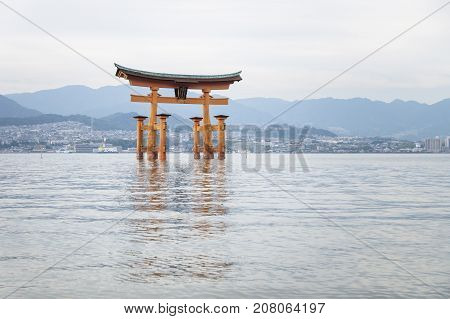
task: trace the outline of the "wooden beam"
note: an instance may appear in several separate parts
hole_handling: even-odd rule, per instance
[[[203,98],[193,98],[179,99],[175,97],[169,97],[157,96],[157,103],[174,104],[198,104],[203,105],[206,100]],[[147,103],[152,101],[152,96],[133,95],[132,93],[131,98],[131,102],[138,102]],[[209,101],[209,105],[228,105],[229,99],[227,98],[211,98]]]

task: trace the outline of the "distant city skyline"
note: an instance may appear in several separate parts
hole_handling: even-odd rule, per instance
[[[445,3],[445,1],[431,0],[361,2],[355,0],[333,1],[283,1],[274,5],[273,1],[216,1],[212,7],[209,1],[180,1],[162,2],[137,1],[132,4],[102,0],[88,1],[41,1],[19,0],[5,3],[110,73],[114,72],[113,62],[136,68],[177,73],[222,73],[243,70],[243,81],[226,93],[233,98],[258,97],[275,97],[291,100],[300,99]],[[450,28],[450,5],[386,47],[316,94],[312,98],[332,97],[339,98],[365,97],[388,102],[397,99],[434,103],[450,96],[450,44],[447,33]],[[0,17],[5,27],[0,30],[2,41],[0,59],[4,61],[0,78],[1,94],[32,92],[75,84],[84,85],[95,88],[118,84],[117,80],[101,71],[1,4]]]
[[[428,138],[421,141],[410,141],[389,137],[374,137],[340,136],[323,129],[310,128],[307,137],[300,141],[299,136],[304,130],[299,127],[287,126],[279,127],[284,133],[280,134],[278,130],[267,129],[263,134],[258,134],[254,131],[246,129],[242,126],[230,126],[228,130],[227,145],[228,152],[233,153],[247,152],[252,153],[391,153],[450,153],[450,136],[443,138]],[[63,153],[108,153],[135,152],[136,135],[134,130],[107,130],[95,129],[85,124],[73,121],[27,125],[20,125],[0,126],[0,153],[54,152]],[[190,130],[169,130],[168,139],[168,152],[192,152],[192,135]]]

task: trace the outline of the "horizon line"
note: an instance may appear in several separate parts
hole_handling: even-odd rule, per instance
[[[391,100],[374,99],[366,97],[358,96],[343,98],[338,98],[330,96],[325,97],[319,97],[315,98],[307,99],[307,101],[320,100],[326,99],[341,100],[350,100],[361,99],[368,100],[372,102],[380,102],[388,104],[398,101],[407,103],[408,102],[414,102],[419,104],[431,106],[446,100],[450,100],[450,97],[444,98],[438,100],[433,103],[422,102],[412,99],[407,99],[395,98]],[[36,90],[36,91],[15,92],[7,93],[0,93],[1,96],[7,97],[12,95],[27,94],[33,94],[48,91],[52,91],[66,88],[71,87],[81,87],[86,88],[92,90],[99,90],[104,88],[113,87],[119,87],[124,86],[120,84],[116,85],[107,85],[96,87],[91,87],[87,85],[83,84],[69,84],[61,86],[52,88]],[[300,100],[298,99],[288,99],[280,97],[272,96],[253,96],[251,97],[242,97],[230,98],[230,100],[234,100],[257,99],[277,99],[282,100],[288,102],[295,102]]]

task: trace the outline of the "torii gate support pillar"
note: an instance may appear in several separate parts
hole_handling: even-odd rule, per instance
[[[134,118],[137,120],[136,125],[136,156],[139,160],[143,159],[143,132],[144,130],[143,125],[144,127],[143,121],[148,118],[145,116],[135,116]]]
[[[194,122],[193,129],[193,149],[194,159],[200,159],[200,144],[199,146],[200,138],[200,122],[202,119],[202,117],[191,117],[193,118],[189,118]]]
[[[225,115],[218,115],[214,117],[218,120],[217,130],[218,132],[218,144],[217,148],[218,158],[220,160],[224,160],[225,158],[225,149],[226,145],[225,140],[225,131],[226,129],[225,120],[229,117]]]
[[[160,160],[166,160],[166,156],[167,146],[166,147],[167,141],[167,118],[171,116],[170,114],[158,114],[157,116],[159,119],[159,125],[158,123],[157,127],[159,130],[159,147],[158,151]]]

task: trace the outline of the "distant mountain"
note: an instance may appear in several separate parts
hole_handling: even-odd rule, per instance
[[[322,98],[303,101],[278,117],[279,114],[296,102],[273,98],[250,98],[245,99],[230,100],[230,106],[211,106],[211,112],[212,116],[219,114],[229,115],[228,124],[249,124],[264,125],[277,116],[271,123],[284,123],[299,126],[308,125],[325,129],[341,135],[372,136],[390,136],[412,140],[420,138],[438,135],[450,135],[450,98],[431,105],[410,101],[395,100],[389,103],[361,98],[345,99]],[[147,116],[149,107],[146,103],[130,103],[129,98],[130,93],[148,94],[148,89],[136,88],[131,89],[125,85],[121,86],[110,86],[94,89],[83,86],[71,86],[31,93],[11,94],[6,96],[25,107],[36,109],[43,113],[69,115],[74,113],[96,117],[101,119],[115,113],[137,113]],[[179,115],[181,118],[171,117],[168,123],[181,122],[191,125],[189,117],[201,115],[201,106],[191,105],[170,105],[160,104],[160,111]],[[160,94],[173,96],[173,90],[163,89]],[[132,125],[133,121],[128,118],[128,126]],[[114,122],[116,118],[111,118],[107,120]]]
[[[133,105],[129,102],[131,90],[126,86],[108,86],[97,89],[93,89],[85,86],[77,85],[73,85],[60,88],[29,93],[9,94],[7,97],[26,107],[36,109],[42,113],[68,115],[76,113],[96,117],[106,116],[118,112],[131,112],[140,110],[137,104]]]
[[[42,113],[68,115],[75,114],[81,114],[96,117],[104,117],[118,112],[125,113],[135,112],[147,116],[149,108],[148,104],[142,103],[130,103],[130,94],[149,94],[149,89],[133,87],[133,90],[129,87],[125,85],[117,86],[108,86],[97,89],[93,89],[85,86],[75,85],[55,89],[39,91],[32,93],[19,93],[6,96],[24,106],[34,108]],[[229,115],[233,118],[232,122],[239,118],[243,119],[243,123],[257,124],[271,117],[259,110],[231,101],[229,106],[213,106],[211,111],[212,115],[225,114]],[[202,110],[200,105],[177,105],[159,104],[160,111],[172,114],[177,114],[184,118],[201,115]],[[160,93],[167,96],[173,96],[173,90],[165,89],[161,89]],[[196,94],[189,94],[195,97]]]
[[[238,103],[247,107],[250,107],[261,112],[264,112],[267,117],[265,120],[268,121],[274,116],[281,112],[284,109],[288,107],[294,103],[293,102],[277,98],[255,97],[257,98],[248,98],[235,100],[234,102]]]
[[[389,103],[360,98],[346,99],[323,98],[303,101],[279,116],[282,112],[295,103],[276,99],[270,99],[271,104],[267,105],[267,99],[261,99],[260,109],[262,109],[273,117],[278,116],[272,123],[285,123],[295,125],[309,125],[326,129],[341,135],[366,136],[390,136],[407,139],[414,139],[438,135],[450,135],[450,98],[431,105],[424,104],[413,101],[407,101],[395,100]],[[244,99],[236,102],[258,109],[258,99]]]
[[[307,131],[306,137],[307,136],[322,136],[331,137],[335,137],[338,135],[334,133],[324,129],[314,128],[315,127],[310,127]]]
[[[99,119],[92,119],[91,117],[84,115],[74,115],[66,116],[54,114],[43,114],[38,116],[33,117],[21,118],[0,118],[0,126],[6,126],[13,125],[17,126],[28,125],[63,122],[70,121],[82,123],[90,126],[92,122],[94,129],[104,130],[119,129],[106,121]]]
[[[116,113],[109,116],[101,118],[94,118],[84,115],[71,115],[67,116],[54,114],[43,114],[36,116],[23,118],[5,117],[0,117],[0,126],[6,126],[13,125],[18,126],[40,124],[62,122],[69,121],[78,122],[89,126],[92,124],[94,129],[103,130],[136,130],[136,120],[132,118],[138,114],[136,113]],[[190,124],[190,120],[185,119],[177,115],[174,115],[168,118],[168,126],[171,128],[175,128],[184,125]]]
[[[13,118],[28,117],[37,116],[41,114],[41,113],[37,111],[32,109],[26,108],[22,106],[13,100],[10,99],[4,96],[0,95],[0,118],[3,117],[9,117]]]

